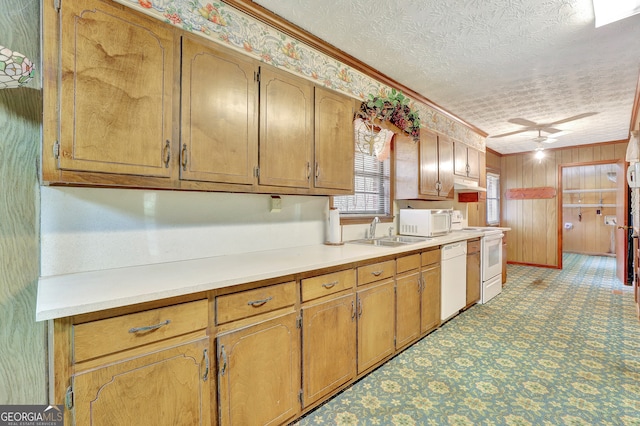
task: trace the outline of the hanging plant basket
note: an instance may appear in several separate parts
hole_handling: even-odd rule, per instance
[[[391,123],[412,137],[414,141],[418,142],[420,135],[420,119],[417,111],[409,105],[411,100],[393,88],[388,96],[377,96],[369,95],[369,100],[362,103],[360,108],[359,115],[367,117],[372,121],[377,118],[382,121],[388,120]]]

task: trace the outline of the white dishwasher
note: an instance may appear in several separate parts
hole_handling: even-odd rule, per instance
[[[444,245],[442,246],[441,253],[441,319],[443,322],[458,314],[461,309],[463,309],[466,303],[466,266],[467,240]]]

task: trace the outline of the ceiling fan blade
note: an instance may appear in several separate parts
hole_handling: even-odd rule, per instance
[[[507,120],[507,121],[513,124],[517,124],[522,126],[534,128],[534,129],[537,128],[538,124],[532,121],[521,118],[514,118]]]
[[[549,138],[547,138],[543,141],[541,142],[546,143],[548,144],[553,143],[557,141],[557,139]]]
[[[540,130],[546,133],[553,134],[555,134],[563,131],[564,130],[554,128],[552,127],[541,127]]]
[[[561,124],[580,119],[584,118],[598,114],[598,112],[587,112],[589,113],[584,113],[580,114],[560,120],[556,121],[546,124],[546,126],[551,126],[559,124]]]
[[[488,137],[493,138],[498,138],[502,137],[509,136],[525,132],[532,130],[530,129],[527,128],[519,130],[510,132],[497,135],[491,135]]]

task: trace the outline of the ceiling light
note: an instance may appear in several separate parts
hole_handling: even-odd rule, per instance
[[[535,155],[534,155],[536,159],[540,161],[541,160],[545,157],[544,150],[543,148],[540,148],[536,149]]]
[[[595,17],[595,27],[597,28],[605,25],[640,13],[640,0],[618,0],[614,1],[608,0],[593,0],[594,13]]]

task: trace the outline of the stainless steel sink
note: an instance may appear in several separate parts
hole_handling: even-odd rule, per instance
[[[423,237],[407,236],[397,235],[399,236],[390,236],[378,238],[381,240],[399,242],[405,244],[410,244],[424,242],[431,240],[432,238]]]
[[[346,241],[346,243],[366,245],[375,246],[392,247],[396,247],[406,245],[406,243],[395,241],[379,239],[361,239],[355,240]]]
[[[372,239],[362,239],[346,241],[346,243],[358,244],[374,246],[391,247],[395,247],[418,243],[423,242],[430,240],[430,238],[419,237],[405,236],[388,236]]]

